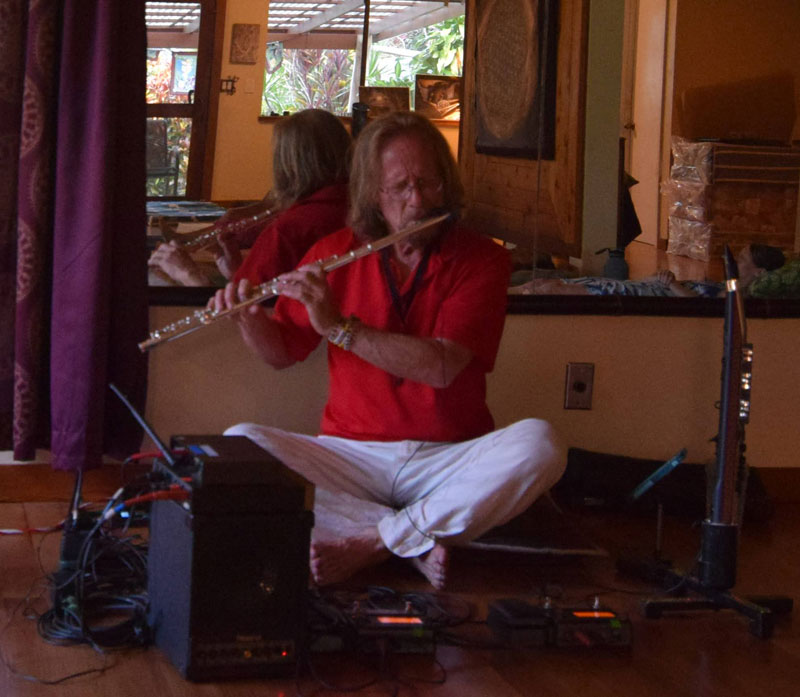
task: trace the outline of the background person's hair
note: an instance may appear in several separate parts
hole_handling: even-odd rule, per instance
[[[379,207],[379,196],[382,179],[381,156],[389,142],[400,135],[408,135],[418,138],[432,153],[438,171],[430,174],[442,180],[443,211],[448,212],[456,219],[460,213],[464,194],[457,166],[446,140],[433,123],[423,116],[411,111],[397,111],[370,122],[361,132],[355,142],[350,180],[350,203],[349,222],[357,237],[364,239],[375,239],[385,236],[389,231]]]
[[[348,175],[351,140],[349,133],[338,117],[329,112],[318,109],[308,109],[280,119],[276,122],[273,134],[273,195],[279,208],[283,209],[323,187],[338,182],[346,181]]]
[[[770,271],[777,269],[783,266],[785,262],[785,256],[783,252],[780,248],[773,246],[754,243],[750,245],[750,251],[753,262],[757,267]]]

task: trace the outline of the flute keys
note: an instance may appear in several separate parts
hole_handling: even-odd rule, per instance
[[[217,313],[213,310],[207,308],[203,310],[199,310],[195,312],[195,318],[202,324],[208,324],[212,322],[215,318]]]

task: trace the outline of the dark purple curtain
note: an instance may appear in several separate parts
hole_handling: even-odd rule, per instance
[[[7,240],[11,249],[16,241],[16,283],[11,285],[7,298],[16,321],[6,325],[15,329],[8,332],[9,347],[3,346],[3,358],[8,357],[14,368],[15,385],[7,393],[13,396],[12,406],[2,420],[13,430],[14,457],[25,460],[34,458],[35,448],[49,445],[49,308],[51,284],[53,185],[52,153],[55,141],[55,115],[57,107],[57,66],[59,13],[57,4],[13,0],[5,6],[14,5],[19,22],[12,38],[20,48],[18,64],[9,67],[18,81],[20,117],[15,129],[10,121],[3,124],[6,134],[12,138],[15,130],[19,137],[14,168],[16,172],[16,226],[9,227]]]
[[[24,79],[24,40],[27,24],[26,0],[0,0],[0,173],[0,264],[0,449],[10,449],[13,445],[14,407],[14,362],[16,285],[17,227],[17,177],[20,146],[22,99]]]
[[[56,3],[27,0],[0,0],[0,12],[13,5],[24,19],[19,40],[29,58],[19,72],[25,85],[19,122],[18,212],[16,229],[15,350],[16,375],[12,416],[15,458],[32,459],[34,447],[50,447],[55,469],[82,470],[100,465],[103,453],[122,457],[138,448],[142,431],[107,386],[114,381],[141,409],[146,388],[146,362],[135,344],[147,331],[145,224],[145,35],[144,0],[68,0]],[[31,302],[23,277],[33,278],[41,296]],[[49,439],[45,427],[49,393]],[[0,135],[12,131],[3,120]],[[38,80],[52,86],[34,90]],[[36,140],[36,147],[26,148],[26,140]]]

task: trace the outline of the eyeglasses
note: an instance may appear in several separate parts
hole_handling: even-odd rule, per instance
[[[438,179],[415,178],[410,181],[406,181],[380,188],[381,192],[392,198],[406,200],[410,198],[415,187],[422,196],[433,196],[441,192],[443,188],[443,181]]]

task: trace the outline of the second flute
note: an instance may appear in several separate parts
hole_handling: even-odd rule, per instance
[[[138,344],[139,349],[143,352],[163,343],[179,338],[210,324],[221,318],[237,312],[255,303],[261,302],[279,294],[278,289],[280,276],[253,288],[249,298],[226,309],[218,311],[208,308],[196,311],[191,315],[151,332],[148,339]],[[447,214],[442,214],[416,223],[397,232],[366,244],[343,255],[335,255],[319,262],[323,271],[330,271],[402,240],[416,233],[443,222],[451,216]]]

